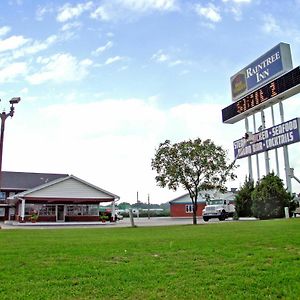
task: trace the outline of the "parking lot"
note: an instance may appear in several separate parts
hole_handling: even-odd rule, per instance
[[[131,223],[130,218],[125,218],[115,223],[105,222],[106,223],[98,222],[80,222],[52,223],[28,223],[22,223],[12,222],[9,224],[0,223],[1,229],[38,229],[53,228],[51,229],[60,228],[106,228],[127,227],[131,227]],[[164,226],[181,225],[185,225],[192,224],[193,221],[192,218],[183,218],[161,217],[144,218],[140,218],[134,217],[134,225],[138,227],[153,226]],[[202,218],[198,218],[197,221],[198,224],[207,224],[219,222],[219,219],[212,219],[208,222],[204,222]],[[225,221],[232,221],[232,219],[229,219]]]

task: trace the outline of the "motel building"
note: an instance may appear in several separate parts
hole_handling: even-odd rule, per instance
[[[99,221],[99,215],[101,204],[105,205],[110,204],[112,208],[112,216],[115,216],[115,203],[120,197],[110,192],[104,190],[72,175],[64,174],[33,173],[17,172],[4,172],[2,174],[2,180],[0,195],[0,221],[29,222],[92,222]]]
[[[174,199],[170,201],[169,200],[170,208],[170,216],[173,217],[191,217],[192,219],[193,213],[193,205],[189,195],[189,193],[188,193]],[[236,189],[231,189],[231,191],[224,193],[216,193],[212,191],[205,191],[198,195],[197,203],[198,205],[197,214],[198,218],[202,216],[202,211],[204,208],[206,204],[206,200],[205,196],[207,193],[211,199],[215,199],[230,200],[230,203],[234,203],[236,192],[235,194]]]

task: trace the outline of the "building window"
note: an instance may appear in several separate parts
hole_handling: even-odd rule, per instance
[[[3,208],[0,207],[0,217],[6,216],[5,215],[5,208],[1,207]]]
[[[25,215],[29,216],[33,214],[35,211],[38,215],[43,216],[55,216],[56,214],[56,207],[55,205],[37,204],[25,204]]]
[[[54,205],[42,205],[39,210],[39,215],[42,216],[55,216],[56,214],[56,206]]]
[[[188,213],[193,213],[193,205],[191,204],[187,205],[185,205],[185,212]]]
[[[4,192],[0,192],[0,201],[3,200],[7,199],[6,198],[6,193]]]
[[[78,216],[82,215],[97,216],[99,215],[99,205],[67,205],[66,210],[66,215],[71,216]],[[34,212],[35,212],[40,216],[55,216],[56,214],[56,205],[38,204],[34,204],[26,203],[25,206],[25,215],[30,216]]]
[[[99,215],[99,206],[97,205],[68,205],[67,208],[67,215],[70,216],[74,216],[87,215],[92,216],[90,215],[97,216]]]
[[[25,203],[25,215],[29,216],[30,215],[34,212],[38,210],[39,206],[39,205]]]
[[[90,215],[94,215],[98,216],[99,214],[99,205],[88,205],[88,214]]]

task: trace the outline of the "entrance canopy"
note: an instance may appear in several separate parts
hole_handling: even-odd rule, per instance
[[[45,202],[58,203],[62,202],[64,203],[68,203],[107,202],[115,201],[119,199],[119,196],[116,195],[89,183],[70,174],[69,176],[57,179],[45,184],[41,185],[20,193],[18,193],[8,198],[11,201],[17,201],[21,199],[29,200],[35,202]]]
[[[115,209],[115,202],[119,200],[119,196],[100,188],[74,176],[75,175],[68,175],[67,177],[63,177],[16,194],[8,198],[9,204],[16,207],[16,214],[15,219],[24,222],[32,220],[33,217],[39,221],[51,222],[90,221],[99,221],[99,206],[101,202],[111,202],[114,213]]]

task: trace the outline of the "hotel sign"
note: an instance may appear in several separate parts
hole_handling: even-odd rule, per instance
[[[276,46],[263,55],[243,69],[231,77],[231,82],[232,100],[236,101],[251,91],[268,82],[278,76],[293,68],[290,48],[289,44],[281,43]]]
[[[241,158],[249,156],[263,152],[294,143],[299,142],[300,140],[300,118],[296,118],[291,120],[253,134],[253,142],[245,146],[246,141],[244,138],[237,140],[233,142],[234,148],[234,157]]]
[[[284,100],[300,92],[300,66],[276,78],[255,90],[249,93],[245,96],[228,106],[222,109],[222,118],[224,123],[230,123],[232,124],[242,119],[246,116],[250,115],[260,110],[268,107],[275,104],[280,101]]]

